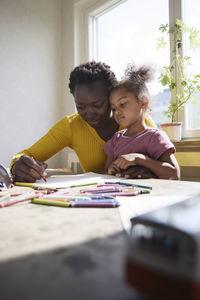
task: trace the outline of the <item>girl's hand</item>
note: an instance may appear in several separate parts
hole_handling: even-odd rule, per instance
[[[110,175],[115,175],[115,174],[120,172],[120,168],[117,167],[114,162],[110,164],[108,168],[107,173]]]
[[[129,179],[143,179],[154,178],[158,178],[155,174],[148,169],[144,167],[137,165],[129,167],[125,170],[121,170],[121,171],[115,174],[115,176],[119,177],[123,177]]]
[[[41,179],[42,176],[46,176],[45,168],[46,169],[47,168],[47,164],[41,161],[40,161],[28,156],[21,156],[19,160],[15,162],[15,163],[12,168],[12,170],[13,180],[16,182],[34,182],[38,179]]]
[[[131,154],[126,154],[122,155],[116,159],[113,163],[117,167],[122,170],[126,170],[128,167],[133,166],[137,164],[136,161],[137,158],[143,156],[142,154],[134,153],[129,153]]]

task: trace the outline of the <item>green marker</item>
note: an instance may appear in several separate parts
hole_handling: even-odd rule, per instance
[[[70,188],[77,187],[79,187],[91,185],[97,185],[97,182],[93,182],[95,183],[88,183],[73,185],[71,185]]]
[[[51,205],[54,206],[66,207],[70,207],[70,203],[69,202],[59,201],[49,200],[49,199],[33,198],[31,202],[35,204]]]
[[[10,195],[5,195],[1,197],[0,198],[0,202],[2,202],[6,200],[10,200]]]

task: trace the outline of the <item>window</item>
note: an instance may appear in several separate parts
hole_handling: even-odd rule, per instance
[[[152,1],[140,0],[133,1],[131,0],[127,0],[111,10],[109,10],[103,14],[95,16],[96,38],[94,41],[98,47],[94,59],[103,61],[109,64],[119,79],[120,79],[127,64],[134,61],[138,65],[146,64],[152,66],[155,70],[159,71],[163,64],[169,64],[169,44],[167,48],[156,51],[156,40],[159,36],[158,27],[163,23],[167,23],[169,18],[168,11],[168,0],[150,0]],[[152,116],[157,125],[168,120],[162,112],[167,108],[170,97],[170,90],[164,89],[158,81],[158,71],[156,73],[156,77],[153,83],[149,83],[149,89],[152,96],[151,103]]]
[[[77,1],[77,8],[79,4],[78,14],[75,20],[78,20],[79,36],[80,41],[78,46],[77,63],[84,61],[93,59],[103,61],[110,65],[112,69],[120,79],[127,64],[134,61],[136,65],[145,64],[151,64],[156,70],[156,77],[154,82],[149,85],[149,89],[152,96],[152,116],[158,125],[163,122],[167,122],[167,118],[162,112],[167,108],[170,98],[170,91],[162,87],[158,82],[158,75],[162,65],[167,65],[170,61],[170,53],[169,46],[162,50],[156,50],[156,40],[160,35],[158,28],[162,24],[170,23],[174,24],[176,19],[183,19],[188,26],[194,26],[200,29],[200,22],[198,18],[200,14],[200,4],[198,0],[119,0],[100,0],[95,3],[91,0],[85,1]],[[200,106],[191,103],[185,106],[184,112],[179,112],[178,117],[179,121],[184,121],[183,137],[200,137]],[[199,56],[200,52],[191,55],[197,72],[200,72],[200,63]],[[185,53],[188,51],[186,41],[184,49]],[[198,94],[196,98],[200,98]]]
[[[182,117],[182,121],[184,121],[184,130],[185,136],[189,137],[192,136],[200,136],[199,132],[200,130],[200,95],[198,92],[193,102],[189,102],[186,106],[184,115]],[[185,23],[186,23],[188,27],[194,27],[200,31],[200,21],[199,17],[200,13],[200,2],[197,0],[186,0],[184,1],[183,2],[183,19]],[[200,73],[200,48],[195,51],[191,51],[191,49],[189,49],[188,42],[189,41],[185,40],[184,49],[184,55],[189,56],[191,57],[192,67],[192,71],[190,67],[187,72],[191,72]]]

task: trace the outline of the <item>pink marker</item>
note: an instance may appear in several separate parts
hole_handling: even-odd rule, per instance
[[[40,193],[32,192],[30,193],[26,193],[19,195],[21,196],[14,197],[14,199],[0,204],[0,208],[6,207],[22,202],[26,201],[31,200],[36,197],[39,197],[43,195],[43,193]]]

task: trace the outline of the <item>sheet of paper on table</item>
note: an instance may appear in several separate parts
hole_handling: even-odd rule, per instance
[[[77,185],[95,183],[100,183],[110,179],[113,181],[113,180],[120,181],[114,176],[94,173],[92,172],[88,172],[88,173],[72,175],[51,176],[47,178],[47,183],[42,180],[38,180],[34,183],[41,186],[42,187],[61,188],[65,188],[70,187],[73,185]]]
[[[120,204],[119,209],[122,224],[126,232],[129,234],[131,229],[131,223],[130,219],[136,216],[142,215],[142,214],[150,212],[160,208],[163,207],[183,201],[183,196],[176,196],[178,195],[173,196],[169,195],[167,196],[161,195],[163,196],[155,196],[155,194],[152,198],[151,194],[147,194],[149,195],[140,195],[136,197],[116,197]],[[186,196],[184,200],[191,198],[190,196]]]

